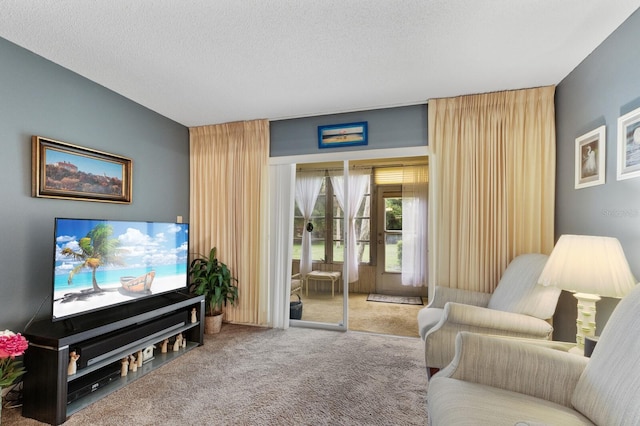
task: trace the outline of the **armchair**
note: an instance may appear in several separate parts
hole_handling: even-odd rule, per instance
[[[639,385],[640,369],[636,354],[640,351],[640,317],[637,312],[640,301],[640,286],[636,286],[617,306],[606,325],[590,358],[546,347],[533,340],[498,337],[462,332],[457,336],[455,356],[451,363],[430,380],[427,398],[430,425],[472,424],[477,425],[636,425],[640,416],[637,390]]]
[[[553,328],[550,323],[561,291],[557,288],[541,286],[536,282],[549,256],[541,254],[523,254],[515,258],[510,262],[493,294],[441,287],[436,287],[433,301],[418,313],[419,334],[425,343],[425,358],[428,376],[435,369],[443,368],[453,359],[456,335],[461,331],[468,331],[477,333],[550,340],[552,335]]]

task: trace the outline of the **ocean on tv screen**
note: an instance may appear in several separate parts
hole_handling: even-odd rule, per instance
[[[149,222],[93,220],[84,219],[56,219],[53,291],[53,318],[57,319],[99,309],[145,297],[185,288],[187,284],[188,244],[188,224]]]

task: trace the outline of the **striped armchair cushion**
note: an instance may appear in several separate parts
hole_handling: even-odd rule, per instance
[[[505,271],[488,304],[488,308],[503,311],[527,315],[545,320],[551,318],[554,314],[561,290],[551,286],[545,287],[538,284],[538,279],[546,263],[548,256],[543,254],[532,254],[520,255],[512,260]]]

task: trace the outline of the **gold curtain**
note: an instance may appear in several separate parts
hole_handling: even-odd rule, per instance
[[[486,292],[492,292],[509,262],[520,253],[535,252],[549,254],[554,245],[555,138],[554,86],[539,88],[430,100],[428,106],[428,132],[437,189],[432,205],[434,216],[433,228],[436,239],[433,243],[436,285]]]
[[[267,321],[268,291],[267,248],[268,186],[269,126],[267,119],[190,128],[190,249],[192,253],[207,254],[212,247],[216,247],[219,260],[227,264],[238,281],[239,297],[235,307],[228,306],[224,309],[226,321],[239,323],[265,325]]]

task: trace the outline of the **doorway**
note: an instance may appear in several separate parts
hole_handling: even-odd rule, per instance
[[[423,158],[395,160],[392,165],[386,160],[361,161],[338,164],[329,162],[300,165],[296,166],[296,204],[294,208],[294,243],[292,271],[304,275],[302,248],[305,231],[310,241],[311,262],[307,270],[314,271],[307,276],[316,275],[341,274],[335,294],[332,283],[328,281],[320,286],[313,279],[304,286],[302,318],[290,324],[301,325],[323,325],[349,329],[350,315],[356,316],[355,307],[344,296],[348,294],[352,302],[358,301],[360,309],[381,307],[366,301],[371,293],[403,297],[427,295],[427,288],[403,284],[403,239],[410,227],[403,229],[403,216],[406,212],[406,225],[410,226],[411,208],[411,191],[407,198],[403,198],[403,188],[407,180],[407,170],[426,163],[427,159]],[[303,207],[307,182],[313,179],[317,181],[315,196],[311,198],[305,212]],[[349,262],[348,268],[345,261],[349,246],[348,241],[356,242],[355,263]],[[354,212],[351,216],[344,212],[352,203]],[[357,190],[361,177],[366,177],[366,184]],[[349,184],[349,198],[341,193]],[[420,220],[426,228],[426,210]],[[411,239],[409,239],[405,251],[411,250]],[[352,230],[353,236],[346,238]],[[423,263],[427,262],[425,253]]]
[[[401,282],[402,262],[401,256],[402,244],[402,194],[400,186],[385,185],[377,188],[377,227],[376,250],[377,256],[375,293],[391,295],[404,295],[404,290]]]
[[[394,255],[377,248],[378,232],[378,209],[381,204],[377,200],[379,192],[377,188],[381,184],[372,177],[369,195],[369,203],[363,202],[362,208],[358,209],[357,220],[365,219],[370,215],[370,245],[363,241],[367,239],[362,226],[358,225],[359,232],[356,238],[360,246],[359,254],[369,254],[369,261],[362,259],[358,267],[359,279],[349,282],[345,279],[348,273],[344,260],[339,258],[346,247],[345,222],[344,212],[335,208],[324,210],[334,216],[325,218],[325,225],[313,220],[313,234],[326,228],[324,250],[318,251],[324,255],[314,261],[313,270],[341,271],[342,275],[341,286],[336,285],[335,296],[331,296],[331,283],[311,281],[302,294],[303,306],[302,320],[294,320],[289,321],[290,326],[337,329],[344,330],[349,329],[394,334],[389,330],[367,329],[373,321],[369,317],[358,320],[357,303],[353,296],[362,298],[362,306],[391,306],[399,308],[420,309],[415,306],[370,302],[366,301],[368,294],[378,292],[376,287],[377,275],[377,265],[382,262],[380,255],[384,254],[386,258],[384,264],[389,266],[384,273],[395,282],[385,282],[383,291],[389,295],[404,290],[404,294],[412,295],[415,291],[426,302],[427,287],[415,289],[411,286],[404,288],[398,285],[401,275],[398,271],[400,264],[389,264],[388,259],[393,259]],[[353,158],[341,161],[343,167],[341,171],[348,173],[352,170],[377,167],[388,169],[394,166],[399,167],[409,164],[425,164],[428,160],[428,156],[418,154],[419,150],[406,150],[399,151],[419,155],[397,156],[399,150],[389,151],[390,157],[371,159],[352,152]],[[336,168],[338,162],[330,161],[331,156],[306,156],[302,158],[293,157],[284,163],[294,165],[292,169],[295,182],[296,169],[317,169]],[[319,301],[325,303],[331,302],[337,309],[337,317],[311,318],[307,314],[313,314],[312,305],[321,297],[328,300]],[[386,230],[388,235],[386,239],[397,246],[402,230],[389,225]],[[402,187],[396,183],[395,193],[385,195],[392,203],[399,204],[401,199]],[[288,257],[291,270],[294,274],[299,271],[299,260],[291,257],[291,252]],[[395,320],[385,313],[383,322],[387,326]],[[415,321],[416,315],[414,311],[408,315],[408,322]],[[403,326],[409,332],[417,329],[417,325]],[[320,308],[324,315],[333,309]],[[296,295],[290,299],[287,292],[287,300],[298,300]],[[356,325],[358,321],[365,325],[363,329]],[[366,213],[366,206],[370,206],[372,213]],[[294,185],[286,193],[294,193]],[[398,260],[398,249],[396,248],[394,257]],[[313,239],[320,238],[320,235],[313,235]],[[300,242],[296,241],[295,253]],[[297,230],[295,238],[301,238]],[[303,216],[298,213],[291,216]],[[395,268],[395,275],[390,273]],[[315,211],[311,216],[317,216]],[[323,161],[309,161],[320,159]],[[282,221],[283,225],[289,221]]]

